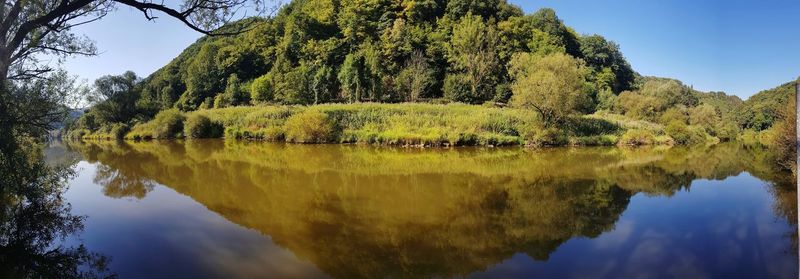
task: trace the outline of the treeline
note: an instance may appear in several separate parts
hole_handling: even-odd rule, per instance
[[[735,112],[744,104],[740,99],[720,93],[701,93],[675,80],[639,76],[624,58],[617,44],[598,35],[580,35],[563,23],[550,8],[526,15],[520,8],[501,0],[487,1],[468,0],[372,1],[344,0],[295,0],[283,7],[277,15],[269,19],[253,18],[225,26],[223,31],[246,30],[234,36],[203,37],[163,68],[141,81],[132,73],[104,77],[97,81],[93,108],[68,128],[79,131],[78,135],[111,134],[122,137],[138,124],[143,125],[162,111],[176,109],[183,112],[240,106],[274,106],[369,102],[392,103],[409,102],[486,104],[536,112],[539,121],[533,124],[550,134],[567,133],[583,114],[618,124],[639,121],[653,122],[655,126],[630,132],[631,143],[650,143],[663,141],[656,138],[670,137],[669,141],[684,144],[736,139],[743,129],[764,130],[771,125],[769,116],[757,124],[747,122]],[[520,135],[518,130],[505,135],[529,138],[537,135]]]

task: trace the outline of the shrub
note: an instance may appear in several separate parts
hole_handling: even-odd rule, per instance
[[[471,90],[470,85],[466,82],[467,76],[460,74],[455,74],[447,76],[444,82],[444,98],[448,100],[454,102],[472,103],[474,100],[471,95]]]
[[[656,137],[650,131],[638,129],[632,129],[625,132],[621,137],[619,141],[619,145],[632,145],[636,146],[643,145],[650,145],[656,143]]]
[[[273,87],[269,73],[256,79],[252,82],[250,91],[252,103],[262,103],[269,102],[273,101],[274,97]]]
[[[125,135],[130,131],[130,127],[128,125],[120,123],[114,123],[116,124],[112,124],[110,131],[110,136],[114,139],[119,140],[124,139]]]
[[[760,145],[760,143],[758,139],[758,132],[755,131],[751,129],[746,129],[739,135],[739,139],[744,145],[751,146],[755,146]]]
[[[796,176],[797,172],[797,147],[798,143],[797,138],[797,125],[796,103],[793,99],[788,101],[779,112],[780,120],[769,130],[773,130],[772,135],[769,139],[768,145],[776,152],[776,163],[784,169],[792,171]]]
[[[184,126],[184,135],[189,138],[217,138],[222,137],[223,133],[223,128],[222,124],[215,122],[211,121],[207,116],[195,113],[190,115],[186,120]]]
[[[171,109],[169,110],[165,110],[157,114],[154,119],[152,125],[152,137],[158,139],[164,139],[177,138],[182,136],[183,128],[183,124],[185,117],[181,112],[176,109]]]
[[[286,141],[301,143],[323,143],[333,141],[333,125],[325,113],[314,110],[308,110],[303,112],[293,115],[287,119],[284,128]]]
[[[677,121],[673,121],[667,126],[665,130],[668,135],[673,138],[675,143],[681,145],[690,145],[702,143],[706,141],[707,137],[706,133],[702,129],[698,127],[688,126],[682,123]]]
[[[615,135],[599,135],[597,136],[588,136],[571,138],[568,144],[575,146],[612,146],[618,144],[619,138]]]
[[[564,145],[568,143],[568,139],[566,135],[560,130],[555,128],[549,128],[533,133],[525,144],[539,147],[544,146],[560,146]]]
[[[620,126],[605,119],[588,117],[569,117],[565,123],[564,128],[569,131],[571,135],[582,137],[611,134],[615,134],[620,130]]]
[[[67,134],[67,138],[72,139],[81,139],[85,136],[91,134],[91,131],[87,129],[76,129],[69,131],[69,133]]]

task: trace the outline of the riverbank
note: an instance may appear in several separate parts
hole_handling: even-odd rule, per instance
[[[539,146],[597,146],[674,144],[673,136],[660,124],[630,119],[620,115],[608,114],[596,114],[573,118],[558,127],[545,127],[537,114],[529,110],[460,104],[392,104],[359,103],[355,104],[330,104],[310,106],[249,106],[181,112],[177,110],[162,111],[153,120],[135,125],[129,129],[123,125],[104,127],[94,132],[83,130],[73,131],[69,137],[88,139],[117,139],[140,140],[185,138],[218,138],[300,143],[354,143],[408,146],[496,146],[524,145]],[[694,141],[714,142],[714,139],[704,133],[688,130],[684,136],[695,137]]]

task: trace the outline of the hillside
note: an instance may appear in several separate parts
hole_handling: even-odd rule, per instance
[[[765,130],[771,127],[779,118],[779,112],[786,103],[792,101],[796,89],[797,81],[791,81],[772,89],[762,91],[750,97],[743,103],[738,115],[737,121],[746,129],[752,129],[758,131]]]
[[[665,137],[682,144],[736,139],[742,128],[751,129],[756,125],[745,121],[737,111],[744,105],[740,99],[720,92],[699,92],[677,80],[641,76],[633,70],[616,44],[599,35],[579,34],[559,19],[554,10],[544,8],[529,15],[504,0],[484,1],[461,0],[375,1],[293,0],[271,18],[250,18],[222,27],[228,31],[244,31],[232,36],[203,37],[165,66],[140,82],[135,82],[135,75],[109,76],[99,80],[97,88],[105,97],[83,117],[68,127],[84,135],[124,137],[128,130],[153,132],[142,127],[160,113],[175,109],[184,117],[194,111],[214,109],[211,117],[229,107],[255,106],[251,111],[289,106],[334,103],[457,103],[504,107],[535,112],[535,117],[525,130],[537,131],[548,130],[547,136],[570,135],[588,119],[600,119],[623,128],[613,134],[615,138],[632,129],[641,143],[662,142]],[[496,131],[460,131],[456,127],[437,127],[445,134],[495,133]],[[510,131],[504,135],[526,142],[541,136]],[[181,137],[190,135],[174,132],[151,137]],[[374,123],[367,119],[356,123],[386,127],[385,123]],[[223,127],[233,129],[252,128],[253,132],[264,127]],[[581,136],[611,136],[604,134],[577,133]],[[750,106],[756,115],[764,106]],[[374,106],[376,110],[396,108],[392,106]],[[269,120],[249,119],[254,124]],[[326,115],[336,123],[336,115]],[[107,86],[119,81],[122,86]]]

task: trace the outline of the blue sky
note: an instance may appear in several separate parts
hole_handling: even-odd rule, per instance
[[[800,0],[784,0],[746,1],[742,0],[714,1],[681,0],[663,1],[612,0],[600,1],[570,0],[510,0],[530,14],[543,7],[553,8],[562,20],[581,34],[599,34],[620,44],[622,51],[635,70],[642,74],[675,78],[704,91],[723,91],[746,98],[759,91],[777,86],[800,76]],[[154,22],[145,21],[140,12],[121,6],[117,11],[97,23],[82,26],[75,30],[95,40],[102,54],[97,57],[69,59],[64,67],[70,72],[90,81],[105,74],[118,74],[130,69],[142,76],[146,76],[167,63],[201,35],[164,16]]]

